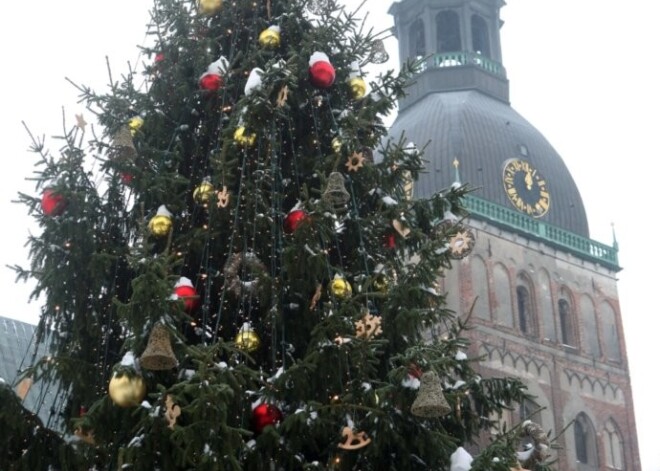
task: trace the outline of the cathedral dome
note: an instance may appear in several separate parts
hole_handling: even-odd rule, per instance
[[[580,193],[568,169],[557,152],[538,130],[506,103],[475,90],[464,90],[428,94],[414,103],[409,103],[399,114],[390,131],[392,138],[396,140],[403,134],[407,140],[415,143],[417,147],[424,150],[424,158],[427,162],[426,170],[415,184],[414,193],[416,197],[427,197],[450,186],[457,179],[454,161],[458,162],[461,183],[477,190],[471,194],[487,201],[509,208],[518,209],[507,193],[504,181],[505,165],[514,160],[526,161],[536,172],[549,195],[549,206],[543,215],[536,214],[538,220],[588,238],[589,234],[587,219]]]

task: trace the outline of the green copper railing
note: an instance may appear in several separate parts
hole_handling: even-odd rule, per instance
[[[543,241],[566,250],[581,258],[585,258],[617,271],[621,269],[618,264],[618,249],[616,245],[611,247],[548,224],[510,209],[468,194],[464,199],[465,207],[472,215],[511,227],[535,236]]]
[[[466,51],[462,52],[453,52],[439,53],[431,56],[427,64],[427,67],[439,68],[472,65],[477,66],[495,75],[506,78],[503,66],[498,62],[491,60],[480,54],[473,52]]]

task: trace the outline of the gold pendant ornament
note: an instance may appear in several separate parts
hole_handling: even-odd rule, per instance
[[[352,93],[352,97],[356,100],[361,100],[366,96],[367,92],[367,84],[365,80],[361,77],[351,77],[348,82]]]
[[[148,222],[148,227],[152,235],[159,237],[163,237],[167,236],[172,228],[172,215],[166,207],[165,205],[161,205],[158,210],[156,215]]]
[[[261,46],[265,48],[274,49],[280,46],[281,42],[281,30],[279,26],[273,25],[268,28],[264,30],[260,33],[258,41]]]
[[[341,300],[349,299],[352,295],[352,288],[349,282],[344,278],[336,274],[330,285],[330,290],[333,296]]]
[[[246,322],[242,326],[235,338],[236,346],[240,349],[245,351],[249,353],[256,351],[260,346],[261,342],[259,337],[250,324]]]
[[[193,197],[198,204],[207,204],[209,201],[214,191],[214,187],[207,178],[193,191]]]
[[[140,404],[146,395],[146,384],[143,378],[138,375],[132,376],[127,374],[123,374],[115,372],[110,380],[108,390],[111,400],[118,406],[123,408],[134,407]]]

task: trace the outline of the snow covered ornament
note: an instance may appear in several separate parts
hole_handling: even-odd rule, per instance
[[[172,227],[172,214],[165,205],[161,205],[158,209],[156,215],[148,222],[148,227],[152,235],[159,237],[164,237],[168,235]]]
[[[463,447],[459,447],[451,456],[451,464],[450,471],[470,471],[473,458]]]
[[[199,296],[190,279],[186,277],[180,277],[174,288],[173,293],[170,298],[174,300],[183,299],[184,303],[184,310],[189,313],[195,310],[199,305]]]
[[[250,73],[244,90],[246,96],[251,95],[254,91],[259,90],[262,86],[262,78],[264,71],[260,68],[253,68]]]
[[[227,60],[223,55],[219,59],[209,65],[206,72],[199,79],[199,88],[208,92],[214,92],[219,90],[224,87],[225,77],[229,69],[229,64]]]
[[[310,0],[307,5],[308,10],[315,15],[320,15],[329,8],[329,0]]]
[[[328,88],[333,85],[336,77],[336,72],[327,55],[324,53],[316,51],[310,56],[309,65],[309,71],[310,81],[316,88]]]
[[[260,33],[258,41],[261,46],[268,49],[274,49],[280,46],[281,42],[281,28],[276,25],[272,25]]]
[[[353,62],[351,65],[351,71],[347,80],[350,88],[353,99],[360,100],[364,98],[367,94],[368,87],[366,82],[362,76],[358,62]]]
[[[420,387],[418,394],[411,408],[412,415],[425,418],[435,418],[444,416],[450,413],[451,409],[443,393],[442,386],[439,377],[435,371],[427,371],[422,375]]]

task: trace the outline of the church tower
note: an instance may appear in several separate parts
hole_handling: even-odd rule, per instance
[[[414,196],[427,197],[458,181],[477,189],[465,199],[471,214],[451,246],[456,262],[443,281],[449,306],[461,317],[471,313],[472,354],[484,357],[480,367],[485,376],[519,376],[536,398],[500,420],[511,424],[529,418],[553,434],[566,430],[557,440],[557,469],[568,471],[597,470],[640,470],[640,463],[630,381],[617,288],[618,261],[616,240],[611,246],[590,239],[586,213],[578,188],[561,157],[543,135],[509,105],[509,84],[503,63],[500,36],[502,0],[400,0],[391,6],[401,61],[425,58],[401,104],[390,134],[396,138],[405,133],[406,138],[425,149],[426,171],[413,188]]]

